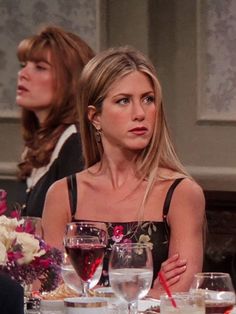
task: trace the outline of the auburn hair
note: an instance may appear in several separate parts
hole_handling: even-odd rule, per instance
[[[39,168],[49,163],[52,153],[59,138],[65,129],[71,124],[78,124],[78,112],[77,108],[78,92],[78,83],[80,75],[84,66],[94,55],[93,50],[77,35],[66,31],[59,27],[53,26],[47,26],[41,30],[38,34],[22,40],[19,44],[17,50],[17,56],[20,63],[24,63],[28,61],[37,62],[46,60],[49,52],[52,62],[52,67],[55,90],[50,110],[44,122],[40,124],[34,112],[26,108],[22,108],[22,130],[25,147],[21,161],[18,166],[20,170],[19,175],[20,179],[24,179],[31,175],[32,168]]]

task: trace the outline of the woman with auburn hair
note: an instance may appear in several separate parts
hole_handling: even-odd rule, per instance
[[[77,108],[78,92],[78,81],[83,67],[94,55],[92,50],[79,36],[54,26],[47,26],[34,36],[22,40],[18,46],[17,54],[21,67],[18,73],[16,102],[22,109],[22,125],[24,145],[25,146],[19,166],[19,179],[27,181],[27,191],[26,202],[23,207],[23,215],[41,217],[46,193],[50,185],[55,181],[82,169],[83,165],[80,136],[78,130],[78,112]]]
[[[42,222],[46,241],[55,246],[62,248],[62,240],[66,224],[71,221],[82,220],[106,222],[109,236],[109,248],[116,242],[147,242],[152,249],[154,278],[150,295],[158,298],[162,289],[157,276],[161,270],[172,291],[188,291],[194,273],[201,271],[203,260],[203,234],[205,201],[202,189],[188,174],[179,160],[173,146],[168,129],[163,108],[162,93],[154,66],[142,53],[130,47],[110,48],[96,55],[85,67],[81,75],[79,86],[80,129],[85,163],[85,170],[70,177],[75,184],[70,186],[66,178],[58,181],[52,185],[47,193]],[[102,282],[108,283],[107,273],[109,250],[105,254]],[[77,203],[69,201],[77,197]],[[58,214],[55,221],[55,210]],[[58,205],[55,209],[55,201]]]

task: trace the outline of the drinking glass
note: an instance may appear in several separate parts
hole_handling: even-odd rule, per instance
[[[96,271],[98,267],[102,264],[103,260],[104,253],[107,241],[107,232],[105,223],[93,222],[83,222],[78,222],[68,223],[66,227],[64,238],[64,244],[67,255],[68,254],[70,261],[74,268],[77,274],[81,280],[82,288],[82,296],[88,296],[88,292],[89,286]]]
[[[43,238],[43,231],[41,222],[41,218],[40,217],[22,216],[21,218],[23,221],[21,225],[22,231],[32,234],[39,238]]]
[[[205,302],[204,295],[201,293],[193,292],[195,293],[184,292],[180,292],[178,293],[174,293],[171,297],[166,294],[161,295],[160,298],[160,313],[163,314],[205,314]],[[176,308],[173,304],[173,298],[175,300]]]
[[[115,294],[119,297],[124,300],[128,303],[128,313],[137,313],[137,301],[145,297],[150,289],[152,281],[153,275],[153,269],[152,254],[150,248],[147,244],[137,243],[123,243],[121,244],[114,244],[111,254],[109,262],[109,278],[111,286]]]
[[[205,298],[206,310],[206,314],[223,314],[232,309],[235,303],[235,294],[230,275],[228,273],[214,272],[199,273],[195,274],[193,281],[191,285],[190,291],[194,291],[196,290],[200,291],[204,294]]]
[[[73,266],[70,261],[68,256],[66,252],[64,252],[63,255],[63,260],[61,266],[61,275],[64,282],[68,287],[75,291],[79,293],[81,293],[82,289],[81,279],[80,278],[77,274]],[[99,265],[93,276],[89,282],[89,289],[91,289],[95,287],[99,281],[101,276],[102,270],[102,265]]]

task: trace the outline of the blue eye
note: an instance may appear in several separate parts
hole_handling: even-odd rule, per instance
[[[129,103],[129,98],[125,97],[127,98],[123,98],[116,101],[116,103],[121,104],[119,105],[124,105]]]
[[[151,95],[148,96],[147,95],[144,99],[144,102],[149,104],[150,103],[156,102],[155,101],[155,97]]]

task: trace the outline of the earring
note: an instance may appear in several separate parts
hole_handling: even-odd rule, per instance
[[[96,129],[95,134],[96,139],[97,143],[101,143],[101,132],[102,134],[101,129]]]

